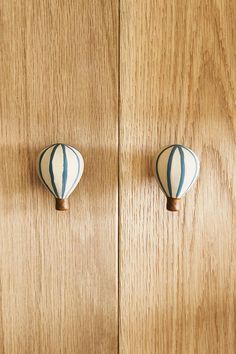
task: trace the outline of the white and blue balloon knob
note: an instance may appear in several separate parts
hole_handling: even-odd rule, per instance
[[[161,150],[157,155],[154,162],[154,172],[159,185],[161,189],[167,198],[167,210],[172,211],[179,211],[179,203],[182,196],[192,187],[198,176],[200,167],[200,163],[198,158],[194,152],[189,148],[179,144],[174,144],[165,147],[161,149]]]
[[[69,209],[69,205],[68,198],[74,190],[79,182],[83,173],[84,167],[84,162],[83,158],[81,154],[78,150],[71,146],[66,144],[58,143],[47,147],[40,152],[38,159],[38,165],[37,163],[38,174],[42,182],[46,187],[53,195],[56,199],[56,209],[61,211],[65,211]]]

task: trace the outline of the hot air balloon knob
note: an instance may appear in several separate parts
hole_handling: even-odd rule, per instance
[[[56,209],[58,210],[65,211],[69,209],[69,205],[68,198],[74,190],[79,182],[83,173],[84,167],[84,162],[83,158],[81,154],[78,150],[71,146],[65,144],[57,143],[45,148],[39,155],[38,162],[38,173],[40,178],[42,182],[53,195],[56,199]]]
[[[154,169],[155,175],[161,189],[167,198],[167,210],[172,211],[179,211],[179,202],[181,198],[192,186],[196,180],[198,176],[199,172],[200,164],[199,160],[195,153],[190,149],[182,145],[174,144],[163,148],[158,154],[155,160]]]

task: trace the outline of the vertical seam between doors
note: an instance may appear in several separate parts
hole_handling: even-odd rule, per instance
[[[117,350],[118,354],[120,353],[120,243],[121,245],[120,238],[120,150],[121,152],[120,145],[120,125],[121,127],[120,120],[120,66],[121,58],[120,56],[121,50],[120,46],[121,44],[120,40],[121,36],[121,16],[120,12],[121,8],[121,0],[119,0],[118,3],[118,50],[117,48],[118,56],[118,76],[117,85],[118,105],[118,109],[117,107],[118,113],[118,158],[117,162],[118,166],[118,221],[118,246],[117,244],[118,249],[117,262],[118,262],[117,269],[118,294],[117,313],[117,321],[118,319],[117,328],[118,326],[117,333]]]

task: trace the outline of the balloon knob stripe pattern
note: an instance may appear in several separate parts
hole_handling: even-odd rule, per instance
[[[38,174],[42,182],[46,187],[51,194],[56,198],[56,209],[59,210],[64,211],[69,209],[68,197],[74,190],[78,184],[82,176],[84,168],[84,161],[82,156],[80,152],[75,148],[66,144],[58,143],[47,147],[41,151],[39,155],[38,162]]]
[[[155,160],[154,171],[156,177],[159,185],[161,189],[167,198],[167,210],[174,211],[179,211],[179,202],[183,195],[188,192],[193,185],[197,178],[199,174],[200,164],[199,160],[195,153],[189,148],[179,144],[174,144],[163,148],[158,154]]]

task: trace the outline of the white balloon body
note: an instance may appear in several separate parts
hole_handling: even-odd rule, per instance
[[[78,150],[71,146],[64,144],[58,143],[45,148],[39,155],[38,162],[38,174],[41,180],[50,192],[54,195],[56,199],[67,199],[74,190],[79,182],[83,173],[84,167],[84,162],[83,158],[81,154]]]
[[[192,186],[196,180],[198,176],[200,167],[200,163],[198,158],[194,152],[190,148],[178,144],[174,144],[163,148],[158,154],[155,160],[155,164],[154,169],[156,177],[160,187],[164,193],[168,198],[176,198],[180,199]]]

